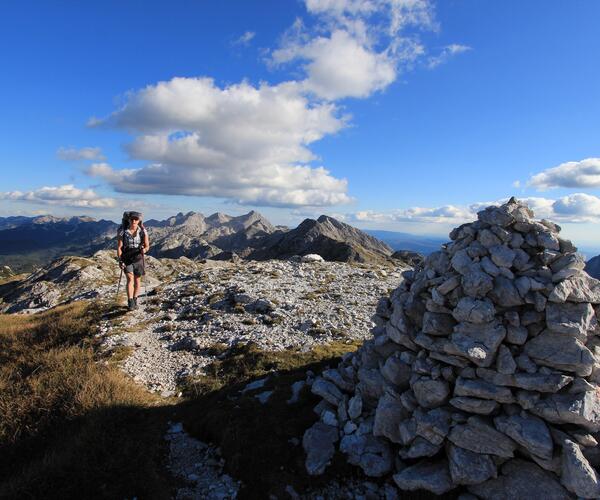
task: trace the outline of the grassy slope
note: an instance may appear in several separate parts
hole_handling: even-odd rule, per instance
[[[156,407],[157,399],[129,380],[112,364],[97,363],[92,334],[101,311],[85,303],[80,302],[32,316],[0,315],[0,498],[120,498],[137,496],[144,498],[169,498],[169,486],[163,475],[162,456],[163,452],[164,410]]]

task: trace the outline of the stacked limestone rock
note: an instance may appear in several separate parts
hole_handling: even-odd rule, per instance
[[[425,489],[438,494],[460,487],[481,498],[533,498],[543,495],[549,498],[599,497],[597,440],[600,434],[600,329],[595,316],[600,310],[600,283],[583,272],[584,262],[571,243],[558,237],[559,226],[547,221],[534,221],[532,211],[513,198],[507,204],[480,211],[477,221],[457,227],[449,234],[452,241],[426,259],[423,267],[406,273],[403,283],[377,306],[375,335],[357,353],[346,355],[337,369],[327,370],[312,384],[312,391],[324,399],[315,409],[321,418],[304,436],[307,470],[312,474],[323,473],[337,446],[351,464],[360,466],[368,476],[389,477],[403,490]]]

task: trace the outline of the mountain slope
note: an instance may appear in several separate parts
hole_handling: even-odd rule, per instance
[[[286,258],[296,255],[303,255],[314,253],[321,255],[325,260],[352,262],[379,261],[386,260],[392,255],[392,249],[384,243],[358,229],[327,216],[323,215],[316,220],[312,219],[306,219],[295,229],[285,232],[279,232],[266,239],[264,247],[252,253],[250,257],[262,260],[273,258]]]
[[[0,217],[0,230],[10,229],[29,222],[34,219],[34,217],[20,216],[11,216],[7,217]]]
[[[262,238],[276,231],[275,227],[258,212],[252,211],[247,214],[234,217],[219,213],[206,217],[199,213],[191,212],[184,214],[180,213],[164,221],[150,221],[146,223],[151,241],[150,255],[173,258],[185,255],[190,258],[209,258],[224,251],[235,251],[241,254],[248,253],[248,249],[254,248]]]
[[[383,261],[389,259],[393,251],[389,246],[364,232],[330,217],[322,216],[317,220],[306,219],[295,229],[291,230],[283,226],[275,226],[257,211],[251,211],[238,217],[217,213],[207,217],[197,212],[180,213],[161,221],[150,219],[145,224],[150,240],[150,255],[159,258],[178,258],[184,256],[193,259],[205,259],[233,252],[243,258],[264,260],[317,253],[327,260],[351,262]],[[0,265],[7,265],[17,272],[29,271],[54,259],[66,255],[89,255],[100,249],[115,251],[118,224],[104,220],[97,221],[88,217],[56,218],[49,215],[22,221],[6,221],[6,225],[20,224],[0,231]]]
[[[0,265],[8,265],[18,272],[29,270],[38,265],[47,263],[55,257],[67,254],[78,255],[88,255],[99,248],[116,235],[117,226],[113,221],[101,220],[97,221],[89,217],[58,218],[51,216],[42,216],[32,218],[17,225],[0,231]]]
[[[599,255],[592,258],[587,261],[584,269],[589,275],[596,279],[600,279],[600,255]]]

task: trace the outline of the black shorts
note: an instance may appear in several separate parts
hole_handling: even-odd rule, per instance
[[[141,259],[140,259],[125,265],[125,272],[128,273],[132,273],[136,276],[143,276],[145,273],[143,260]]]

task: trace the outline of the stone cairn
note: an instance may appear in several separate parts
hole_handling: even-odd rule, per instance
[[[336,369],[327,369],[312,382],[312,392],[323,398],[315,409],[320,418],[303,436],[307,471],[312,475],[322,474],[338,447],[349,463],[359,466],[367,476],[392,479],[400,490],[426,490],[440,495],[455,488],[481,498],[599,498],[600,486],[595,468],[600,465],[600,348],[600,329],[595,316],[600,313],[600,282],[583,272],[584,262],[571,242],[557,237],[561,227],[547,220],[535,221],[533,212],[524,204],[512,198],[502,206],[491,206],[478,213],[478,220],[455,228],[450,234],[451,241],[427,258],[422,267],[404,273],[404,280],[389,298],[382,298],[377,306],[373,336],[355,353],[346,354]]]

